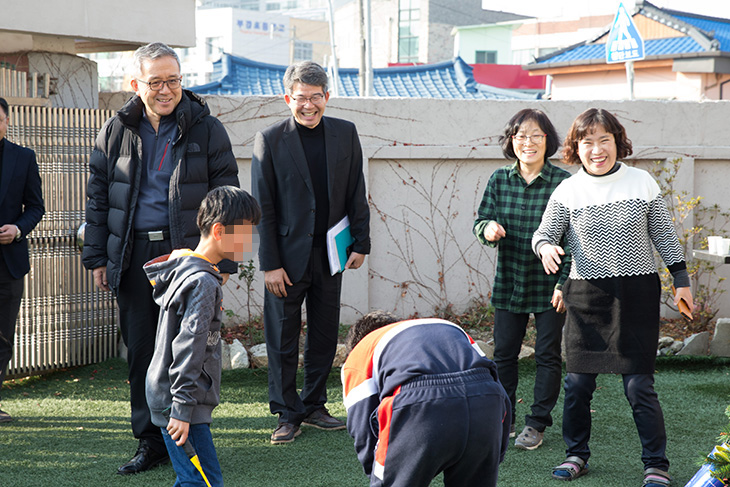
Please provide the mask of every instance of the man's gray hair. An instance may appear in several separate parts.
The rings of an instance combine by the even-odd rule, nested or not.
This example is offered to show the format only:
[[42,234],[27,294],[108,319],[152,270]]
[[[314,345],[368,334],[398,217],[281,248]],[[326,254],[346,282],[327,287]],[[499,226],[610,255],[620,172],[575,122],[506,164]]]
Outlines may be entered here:
[[179,68],[181,66],[179,58],[175,51],[164,43],[156,42],[142,46],[135,51],[133,58],[133,63],[135,71],[135,75],[142,75],[142,65],[145,61],[158,59],[164,57],[173,57],[176,61]]
[[322,87],[324,93],[326,94],[328,90],[328,77],[326,71],[317,63],[310,61],[303,61],[290,65],[287,69],[283,78],[284,87],[287,94],[292,94],[294,82],[297,82],[308,85]]

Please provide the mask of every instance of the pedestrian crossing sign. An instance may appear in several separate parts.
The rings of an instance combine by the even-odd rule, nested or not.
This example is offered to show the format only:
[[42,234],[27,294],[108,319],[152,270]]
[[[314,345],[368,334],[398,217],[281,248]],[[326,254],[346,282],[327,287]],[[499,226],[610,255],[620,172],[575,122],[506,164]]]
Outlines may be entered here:
[[644,42],[636,27],[631,16],[626,10],[621,2],[609,33],[606,45],[606,63],[616,63],[644,59],[645,55],[644,50]]

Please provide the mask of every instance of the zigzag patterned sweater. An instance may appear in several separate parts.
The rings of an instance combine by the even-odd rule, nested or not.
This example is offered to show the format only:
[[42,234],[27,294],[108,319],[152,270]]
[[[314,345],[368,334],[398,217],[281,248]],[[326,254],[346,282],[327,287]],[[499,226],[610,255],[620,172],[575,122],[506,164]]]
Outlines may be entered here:
[[658,185],[648,172],[621,164],[616,172],[603,176],[591,176],[582,169],[559,185],[551,196],[538,229],[534,234],[532,244],[535,251],[540,243],[546,241],[556,245],[565,233],[572,253],[572,264],[569,279],[563,289],[567,313],[565,333],[568,372],[599,373],[653,373],[658,336],[660,288],[652,243],[671,272],[686,268],[683,252]]

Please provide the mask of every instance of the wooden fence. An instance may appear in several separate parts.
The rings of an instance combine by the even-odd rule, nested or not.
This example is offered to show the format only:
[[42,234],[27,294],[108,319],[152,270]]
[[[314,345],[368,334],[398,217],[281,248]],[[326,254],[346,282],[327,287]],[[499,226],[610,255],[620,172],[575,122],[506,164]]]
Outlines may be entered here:
[[50,74],[30,73],[16,70],[10,67],[0,66],[0,97],[9,98],[27,98],[34,99],[38,98],[47,99],[50,97]]
[[86,185],[88,177],[88,162],[96,135],[105,121],[114,112],[103,110],[51,108],[33,106],[11,106],[7,139],[35,150],[41,175],[46,212],[40,223],[28,236],[31,260],[31,271],[25,278],[25,292],[17,322],[13,357],[9,365],[9,376],[26,376],[75,365],[94,363],[116,355],[117,335],[115,301],[110,292],[102,292],[94,287],[91,273],[82,267],[80,253],[76,245],[76,232],[84,220]]

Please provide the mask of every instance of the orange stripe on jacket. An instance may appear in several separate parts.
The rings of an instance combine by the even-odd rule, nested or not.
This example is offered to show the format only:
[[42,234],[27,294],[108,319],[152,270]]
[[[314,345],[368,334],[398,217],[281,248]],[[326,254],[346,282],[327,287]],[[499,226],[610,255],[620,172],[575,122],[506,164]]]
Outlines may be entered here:
[[[399,323],[394,323],[373,331],[366,335],[351,352],[345,365],[347,368],[347,374],[343,375],[343,385],[345,397],[356,387],[367,380],[372,378],[374,351],[380,340],[387,332]],[[357,364],[357,368],[351,366]]]
[[379,435],[379,439],[375,456],[375,462],[384,467],[389,443],[390,431],[393,413],[393,405],[395,398],[401,391],[401,386],[398,386],[393,395],[383,399],[378,408]]

